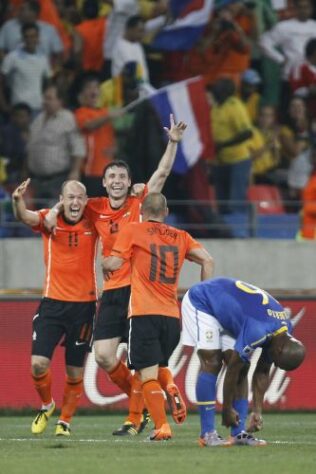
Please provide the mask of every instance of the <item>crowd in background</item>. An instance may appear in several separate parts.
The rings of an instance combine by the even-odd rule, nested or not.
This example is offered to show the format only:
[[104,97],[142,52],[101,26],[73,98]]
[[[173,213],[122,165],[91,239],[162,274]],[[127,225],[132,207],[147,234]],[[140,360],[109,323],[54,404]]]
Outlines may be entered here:
[[[101,181],[103,169],[109,161],[119,158],[127,160],[137,181],[147,181],[151,164],[140,166],[139,148],[146,142],[153,155],[162,155],[164,143],[160,135],[156,136],[150,125],[154,118],[146,107],[127,107],[137,100],[166,85],[197,76],[204,77],[206,95],[210,108],[210,134],[215,148],[207,160],[201,160],[184,176],[173,173],[164,192],[171,199],[211,199],[212,189],[219,204],[199,211],[193,206],[187,209],[186,220],[214,223],[216,228],[200,236],[229,237],[230,233],[224,224],[218,232],[216,226],[225,215],[243,211],[250,185],[268,185],[277,187],[284,201],[285,212],[304,212],[307,227],[302,229],[303,238],[316,238],[316,177],[316,20],[313,0],[215,0],[203,33],[188,50],[159,50],[154,47],[156,37],[163,28],[173,22],[169,0],[13,0],[0,2],[0,198],[7,196],[19,182],[29,175],[32,179],[32,196],[40,206],[57,199],[61,183],[67,179],[81,179],[87,187],[89,197],[104,194]],[[187,117],[175,117],[185,121]]]

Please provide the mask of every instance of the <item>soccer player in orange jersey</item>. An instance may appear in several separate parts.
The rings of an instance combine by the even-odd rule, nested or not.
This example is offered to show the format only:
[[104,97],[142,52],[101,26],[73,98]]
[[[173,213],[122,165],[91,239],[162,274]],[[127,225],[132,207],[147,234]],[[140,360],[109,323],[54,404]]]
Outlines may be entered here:
[[186,416],[186,409],[180,393],[168,368],[168,360],[179,341],[180,335],[179,310],[177,299],[177,288],[180,271],[185,258],[201,265],[201,281],[213,276],[213,260],[206,250],[186,232],[167,225],[163,223],[168,211],[166,199],[161,193],[150,193],[144,200],[141,211],[143,223],[129,223],[120,233],[108,258],[104,259],[103,265],[106,272],[113,272],[113,276],[128,261],[131,267],[131,292],[129,309],[128,363],[140,373],[143,395],[146,405],[155,424],[155,428],[150,437],[151,440],[169,439],[172,435],[167,419],[164,404],[164,390],[170,402],[173,417],[176,423],[182,423]]
[[[106,166],[103,178],[103,185],[109,197],[89,198],[85,213],[93,221],[100,236],[102,244],[102,252],[103,258],[109,256],[117,237],[122,229],[130,222],[140,222],[140,207],[148,192],[160,192],[171,171],[175,158],[178,144],[187,126],[182,122],[175,123],[172,114],[170,120],[170,128],[165,128],[169,141],[165,152],[160,161],[157,169],[153,174],[146,185],[140,184],[134,186],[131,191],[131,176],[129,168],[125,162],[120,160],[114,161]],[[144,425],[142,414],[144,406],[141,390],[141,382],[137,374],[133,376],[124,363],[117,358],[117,350],[120,343],[127,339],[127,315],[130,292],[130,264],[126,261],[121,269],[110,276],[105,273],[103,292],[97,319],[94,337],[94,345],[96,360],[99,366],[107,372],[112,382],[130,397],[129,414],[123,426],[112,433],[116,435],[136,435],[143,429]],[[51,229],[55,224],[56,212],[61,207],[58,203],[46,220]]]
[[83,367],[86,354],[90,349],[97,294],[95,271],[95,261],[98,235],[93,224],[83,215],[87,200],[85,185],[77,181],[65,181],[61,191],[61,201],[63,205],[63,211],[58,217],[54,235],[48,232],[43,225],[44,217],[50,211],[46,208],[36,212],[27,209],[23,197],[30,182],[28,178],[12,194],[13,209],[17,219],[41,233],[44,245],[44,256],[46,271],[43,298],[33,319],[33,335],[31,364],[33,381],[42,403],[42,407],[32,424],[32,434],[41,434],[46,428],[48,420],[55,410],[55,403],[52,397],[50,363],[56,347],[64,337],[66,372],[66,379],[60,416],[56,428],[56,436],[70,436],[70,420],[74,414],[83,389]]

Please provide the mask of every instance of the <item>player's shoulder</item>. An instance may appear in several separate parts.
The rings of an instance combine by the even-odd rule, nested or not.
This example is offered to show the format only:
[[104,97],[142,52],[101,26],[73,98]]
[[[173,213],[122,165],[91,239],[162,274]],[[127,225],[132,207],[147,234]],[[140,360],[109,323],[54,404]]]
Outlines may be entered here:
[[108,198],[106,197],[94,197],[88,199],[86,208],[89,210],[97,212],[102,211],[106,208],[108,207]]

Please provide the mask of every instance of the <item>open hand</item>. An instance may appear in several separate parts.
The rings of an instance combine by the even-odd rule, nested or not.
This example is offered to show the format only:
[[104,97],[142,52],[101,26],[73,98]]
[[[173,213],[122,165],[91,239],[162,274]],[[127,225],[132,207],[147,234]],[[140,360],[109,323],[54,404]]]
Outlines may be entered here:
[[247,432],[251,432],[250,433],[254,432],[259,431],[262,429],[263,425],[263,421],[262,416],[258,413],[252,412],[250,415],[247,427]]
[[181,121],[176,124],[174,120],[174,118],[173,114],[170,114],[170,128],[164,127],[164,129],[166,132],[170,141],[173,142],[179,143],[181,140],[184,132],[187,127],[185,123]]
[[12,194],[12,198],[15,200],[19,200],[24,194],[31,180],[29,177],[28,179],[24,181],[14,190]]

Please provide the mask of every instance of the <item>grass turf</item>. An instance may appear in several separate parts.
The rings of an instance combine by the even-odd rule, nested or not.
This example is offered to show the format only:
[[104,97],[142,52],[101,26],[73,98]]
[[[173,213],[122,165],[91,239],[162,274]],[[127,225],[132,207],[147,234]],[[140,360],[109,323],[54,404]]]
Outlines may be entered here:
[[[72,435],[70,439],[54,438],[54,424],[55,420],[51,420],[45,433],[38,437],[31,436],[30,429],[32,418],[23,416],[0,416],[0,474],[7,474],[77,474],[81,473],[94,474],[187,474],[311,474],[315,472],[316,460],[316,412],[303,414],[265,414],[264,419],[264,429],[259,436],[269,441],[269,446],[260,448],[244,447],[218,448],[200,448],[196,442],[199,432],[199,422],[198,415],[190,415],[184,425],[179,426],[172,424],[174,438],[166,442],[147,442],[148,430],[140,436],[124,438],[115,437],[110,433],[122,423],[122,415],[77,416],[72,423]],[[226,436],[229,432],[220,426],[218,418],[219,433]]]

